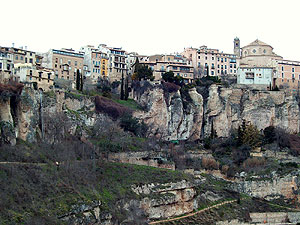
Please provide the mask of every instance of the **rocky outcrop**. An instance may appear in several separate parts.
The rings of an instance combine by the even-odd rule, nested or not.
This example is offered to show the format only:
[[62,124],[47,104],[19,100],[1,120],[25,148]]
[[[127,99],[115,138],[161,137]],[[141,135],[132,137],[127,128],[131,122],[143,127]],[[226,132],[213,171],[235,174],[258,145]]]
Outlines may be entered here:
[[[161,85],[158,85],[147,89],[141,93],[135,94],[135,99],[147,110],[143,112],[137,112],[133,115],[139,118],[149,125],[151,134],[165,140],[184,140],[188,139],[195,140],[200,138],[203,115],[203,99],[201,95],[196,92],[196,89],[189,90],[189,94],[192,100],[193,101],[186,105],[182,98],[179,91],[166,94]],[[141,83],[141,89],[144,88],[143,85],[147,85],[146,81],[145,83]]]
[[299,106],[296,97],[281,91],[261,91],[246,89],[228,88],[218,85],[212,85],[203,93],[198,93],[194,87],[188,91],[190,98],[188,102],[182,97],[180,91],[168,93],[163,89],[162,85],[154,85],[142,83],[138,88],[144,91],[136,91],[135,98],[146,110],[143,112],[138,112],[134,115],[139,118],[149,125],[151,134],[166,140],[195,140],[210,136],[212,130],[219,137],[228,137],[232,129],[236,129],[242,124],[243,120],[250,122],[260,130],[270,126],[280,127],[292,133],[298,133],[300,120],[299,113]]
[[300,189],[300,175],[299,171],[296,171],[291,174],[289,174],[284,177],[280,177],[275,174],[272,174],[268,177],[262,178],[258,177],[251,180],[241,181],[232,185],[232,188],[239,192],[245,193],[251,196],[256,197],[263,198],[268,200],[277,199],[282,197],[285,199],[292,199],[297,201],[300,203],[299,191]]
[[197,209],[196,192],[192,183],[191,183],[184,180],[179,182],[174,183],[158,184],[151,184],[139,186],[133,186],[132,189],[135,193],[142,196],[146,196],[141,201],[140,206],[145,212],[145,213],[149,219],[154,219],[172,217],[180,215],[191,212],[195,209]]

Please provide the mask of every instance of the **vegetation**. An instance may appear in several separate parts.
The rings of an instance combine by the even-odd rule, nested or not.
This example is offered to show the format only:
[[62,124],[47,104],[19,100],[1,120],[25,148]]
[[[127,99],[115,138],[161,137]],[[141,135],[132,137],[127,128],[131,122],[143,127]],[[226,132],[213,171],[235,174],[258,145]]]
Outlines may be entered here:
[[153,81],[154,79],[153,73],[152,69],[145,65],[140,64],[138,59],[137,59],[134,65],[135,68],[134,73],[132,76],[132,80],[139,80],[137,81],[145,80],[149,80]]
[[174,72],[172,71],[168,71],[170,72],[166,72],[162,75],[162,79],[166,82],[173,83],[179,86],[181,86],[185,83],[184,82],[182,77],[177,75],[175,76]]

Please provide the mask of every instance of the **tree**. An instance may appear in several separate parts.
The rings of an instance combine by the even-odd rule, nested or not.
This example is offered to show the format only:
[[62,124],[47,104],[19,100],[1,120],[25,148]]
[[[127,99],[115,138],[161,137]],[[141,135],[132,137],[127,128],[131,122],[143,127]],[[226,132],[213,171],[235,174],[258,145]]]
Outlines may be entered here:
[[123,69],[122,71],[121,86],[120,99],[123,100],[124,100],[124,80]]
[[128,82],[128,76],[126,76],[125,83],[125,87],[124,100],[128,100],[129,95],[128,88],[129,88],[128,85],[129,80]]
[[260,146],[262,138],[260,133],[258,129],[253,125],[249,122],[248,125],[245,120],[244,120],[242,124],[243,125],[238,128],[238,144],[239,146],[243,145],[247,145],[249,146],[253,149]]
[[168,71],[170,72],[166,72],[162,75],[162,79],[166,82],[175,83],[177,85],[182,86],[184,84],[183,79],[182,77],[177,75],[176,77],[173,71]]
[[141,81],[142,79],[147,80],[152,80],[150,81],[154,80],[153,72],[151,68],[150,68],[146,65],[142,65],[137,61],[135,65],[135,71],[133,75],[132,74],[132,78],[133,80],[137,80]]
[[80,73],[78,69],[77,68],[76,77],[76,89],[79,90],[80,90],[81,84],[80,85],[81,82]]

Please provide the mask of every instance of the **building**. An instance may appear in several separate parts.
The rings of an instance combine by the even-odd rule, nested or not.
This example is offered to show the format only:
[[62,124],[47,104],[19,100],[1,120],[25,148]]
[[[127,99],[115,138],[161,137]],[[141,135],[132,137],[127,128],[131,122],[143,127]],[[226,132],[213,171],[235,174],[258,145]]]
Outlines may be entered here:
[[[294,91],[294,92],[299,90],[300,80],[300,62],[297,61],[285,60],[280,56],[274,53],[273,47],[257,39],[244,47],[241,50],[240,66],[238,72],[237,82],[241,84],[263,84],[269,87],[270,83],[273,88],[276,86],[280,89],[286,89]],[[248,74],[254,72],[254,78]],[[272,73],[270,72],[272,69]]]
[[73,87],[75,87],[76,77],[78,72],[83,75],[85,75],[84,64],[84,54],[80,52],[76,52],[75,50],[71,49],[64,49],[58,50],[54,49],[50,49],[47,53],[43,54],[43,61],[42,66],[46,68],[49,68],[54,70],[54,80],[59,79],[70,81],[73,85]]
[[269,86],[272,84],[273,80],[273,73],[274,69],[271,67],[249,67],[243,66],[245,67],[240,67],[238,71],[237,82],[239,84],[244,84],[251,85],[255,84],[260,85],[265,85]]
[[280,88],[278,89],[286,89],[290,90],[294,92],[299,91],[300,81],[300,62],[298,61],[284,60],[277,60],[277,64],[276,73],[274,77],[274,85],[278,85],[276,86]]
[[84,63],[87,67],[87,71],[86,75],[87,79],[90,79],[92,83],[96,83],[101,79],[108,79],[108,58],[109,60],[107,53],[102,52],[98,49],[94,48],[94,46],[89,45],[81,48],[80,51],[84,53]]
[[175,55],[155,55],[147,57],[143,56],[139,57],[140,63],[146,65],[150,68],[151,68],[153,72],[154,80],[161,80],[164,73],[167,72],[173,71],[175,76],[181,76],[184,80],[185,83],[190,83],[193,81],[194,77],[194,70],[191,61],[187,60],[184,56],[177,54]]
[[48,69],[40,66],[32,66],[25,64],[20,64],[15,67],[15,71],[17,75],[19,78],[20,82],[25,83],[31,83],[35,85],[37,89],[44,91],[48,91],[52,89],[54,84],[54,72],[52,69]]
[[121,80],[123,74],[124,77],[128,69],[126,65],[126,60],[127,56],[125,50],[122,50],[122,48],[106,47],[108,46],[104,44],[100,44],[98,47],[98,49],[102,52],[107,54],[109,59],[108,66],[108,78],[110,82],[117,81]]
[[[224,53],[217,49],[211,49],[206,46],[202,46],[199,48],[185,48],[183,54],[188,60],[192,61],[192,65],[194,69],[195,78],[200,78],[207,75],[212,76],[217,76],[236,75],[239,64],[239,58],[234,54]],[[235,42],[234,46],[237,44]],[[236,47],[235,50],[236,53]]]
[[[10,80],[12,79],[13,71],[13,55],[8,51],[2,51],[2,49],[0,49],[0,82],[2,83],[6,83]],[[13,79],[16,80],[16,78]]]

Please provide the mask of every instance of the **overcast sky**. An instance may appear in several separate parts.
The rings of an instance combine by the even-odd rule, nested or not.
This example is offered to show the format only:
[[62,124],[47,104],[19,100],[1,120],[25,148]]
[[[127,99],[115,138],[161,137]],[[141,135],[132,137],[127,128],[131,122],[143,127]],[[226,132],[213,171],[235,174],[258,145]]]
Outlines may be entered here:
[[1,23],[0,46],[10,46],[15,42],[15,47],[28,46],[28,50],[44,52],[52,48],[69,48],[78,49],[82,46],[89,44],[97,46],[101,42],[113,47],[121,47],[128,51],[134,51],[140,54],[148,54],[182,52],[185,47],[198,47],[205,44],[210,48],[217,48],[224,52],[233,53],[233,40],[236,36],[240,38],[242,47],[258,38],[260,40],[273,46],[275,52],[287,59],[300,61],[300,47],[299,43],[300,37],[299,27],[300,15],[300,0],[288,0],[282,1],[272,0],[146,0],[34,0],[6,0],[1,2]]

